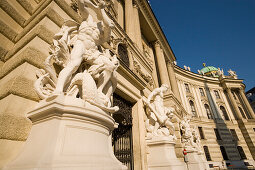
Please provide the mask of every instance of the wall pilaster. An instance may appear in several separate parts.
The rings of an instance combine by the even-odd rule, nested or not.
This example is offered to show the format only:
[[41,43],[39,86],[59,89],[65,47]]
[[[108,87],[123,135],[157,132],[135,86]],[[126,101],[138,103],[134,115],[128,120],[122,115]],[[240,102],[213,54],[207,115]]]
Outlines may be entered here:
[[154,50],[155,48],[157,62],[158,66],[159,74],[161,82],[161,84],[165,84],[169,86],[170,88],[170,84],[168,74],[166,72],[167,68],[166,63],[164,56],[164,54],[161,48],[160,42],[158,40],[156,41],[155,41],[153,45],[154,45]]
[[230,100],[230,102],[232,106],[237,117],[237,119],[242,120],[243,119],[241,114],[238,108],[238,106],[231,92],[231,89],[230,88],[226,88],[226,91],[228,96]]
[[133,27],[135,28],[134,31],[135,37],[134,35],[135,41],[135,42],[140,50],[144,49],[143,48],[142,45],[142,41],[140,25],[139,14],[139,10],[137,4],[134,4],[133,7],[133,13],[134,19],[133,17],[134,23]]
[[172,62],[170,61],[168,62],[167,63],[167,68],[169,77],[171,90],[172,90],[176,98],[181,102],[180,94],[179,91],[175,75],[174,71],[174,67]]
[[255,120],[255,116],[253,110],[250,105],[250,104],[247,99],[246,97],[243,89],[239,89],[239,92],[241,96],[242,100],[243,100],[246,107],[249,112],[249,113],[253,120],[254,118]]

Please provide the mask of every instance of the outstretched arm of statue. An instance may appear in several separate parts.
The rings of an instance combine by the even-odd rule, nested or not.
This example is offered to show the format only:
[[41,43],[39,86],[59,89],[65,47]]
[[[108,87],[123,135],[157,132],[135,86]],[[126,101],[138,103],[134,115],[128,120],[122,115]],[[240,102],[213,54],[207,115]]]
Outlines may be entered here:
[[151,99],[152,101],[154,97],[160,93],[160,90],[157,88],[153,90],[149,95],[147,99],[147,102],[150,103],[151,101]]
[[100,0],[98,6],[100,10],[97,13],[99,21],[100,19],[103,23],[103,33],[102,38],[103,40],[101,41],[106,42],[110,40],[110,38],[111,31],[114,27],[114,24],[112,20],[108,17],[104,9],[106,5],[104,1]]
[[87,19],[89,15],[89,13],[88,8],[89,8],[96,12],[97,14],[97,16],[100,10],[100,6],[97,6],[93,4],[90,0],[78,0],[78,6],[81,17],[82,15],[83,20],[87,20]]

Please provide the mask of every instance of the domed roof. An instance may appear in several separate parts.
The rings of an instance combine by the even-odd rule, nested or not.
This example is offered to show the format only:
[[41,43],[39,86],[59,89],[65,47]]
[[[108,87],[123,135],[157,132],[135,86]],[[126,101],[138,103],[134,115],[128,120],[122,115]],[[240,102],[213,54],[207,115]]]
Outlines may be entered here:
[[216,67],[212,66],[207,66],[203,68],[201,70],[199,70],[205,74],[209,72],[215,71],[219,71],[218,70]]
[[205,75],[209,76],[218,77],[218,75],[216,74],[218,70],[216,67],[212,66],[206,66],[204,62],[203,64],[204,68],[203,68],[199,71]]

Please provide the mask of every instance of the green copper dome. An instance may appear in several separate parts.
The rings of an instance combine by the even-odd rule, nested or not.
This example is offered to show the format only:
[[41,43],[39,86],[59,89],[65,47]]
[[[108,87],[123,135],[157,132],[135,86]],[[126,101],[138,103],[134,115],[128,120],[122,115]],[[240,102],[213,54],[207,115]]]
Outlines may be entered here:
[[203,68],[199,71],[204,75],[212,77],[218,77],[218,72],[217,74],[218,70],[216,67],[212,66],[207,66],[205,65],[207,64],[203,63],[204,68]]
[[212,66],[207,66],[203,68],[201,70],[199,70],[205,74],[209,72],[213,72],[211,71],[215,72],[213,71],[218,71],[218,69],[216,67]]

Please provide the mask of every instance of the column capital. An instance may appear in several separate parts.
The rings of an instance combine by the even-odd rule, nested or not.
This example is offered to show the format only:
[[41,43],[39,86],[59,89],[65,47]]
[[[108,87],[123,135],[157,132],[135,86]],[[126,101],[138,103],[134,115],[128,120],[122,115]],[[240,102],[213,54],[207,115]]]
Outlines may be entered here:
[[133,7],[137,9],[139,8],[137,2],[135,0],[133,3]]
[[168,67],[169,66],[174,67],[175,64],[174,61],[168,60],[166,62]]
[[161,47],[160,41],[158,40],[156,40],[152,42],[155,47]]

